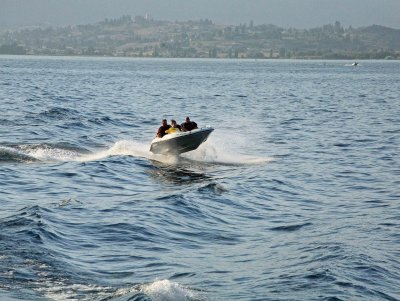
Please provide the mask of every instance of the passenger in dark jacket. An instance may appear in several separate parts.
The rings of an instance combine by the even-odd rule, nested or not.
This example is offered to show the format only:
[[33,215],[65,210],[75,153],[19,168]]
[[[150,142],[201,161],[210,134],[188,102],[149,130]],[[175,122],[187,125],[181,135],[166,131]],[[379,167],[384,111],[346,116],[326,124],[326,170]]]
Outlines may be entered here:
[[188,117],[186,117],[186,121],[185,122],[181,124],[182,130],[183,131],[190,131],[194,129],[197,129],[197,125],[194,121],[190,121],[190,118]]
[[162,138],[165,134],[166,136],[166,132],[170,127],[171,129],[171,126],[167,124],[167,120],[165,119],[163,119],[162,122],[162,126],[158,129],[157,136],[157,137]]
[[174,128],[178,129],[180,132],[182,130],[180,125],[178,125],[174,119],[171,119],[171,127]]

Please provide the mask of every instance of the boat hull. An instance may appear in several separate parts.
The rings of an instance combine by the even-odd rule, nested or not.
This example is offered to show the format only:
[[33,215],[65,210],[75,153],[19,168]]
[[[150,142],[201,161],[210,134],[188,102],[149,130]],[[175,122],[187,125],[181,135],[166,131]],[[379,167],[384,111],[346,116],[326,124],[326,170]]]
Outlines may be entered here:
[[176,135],[167,135],[162,138],[158,138],[154,139],[149,150],[153,153],[157,154],[170,155],[177,155],[197,149],[202,143],[206,141],[208,137],[214,129],[212,128],[202,128],[187,132],[180,133]]

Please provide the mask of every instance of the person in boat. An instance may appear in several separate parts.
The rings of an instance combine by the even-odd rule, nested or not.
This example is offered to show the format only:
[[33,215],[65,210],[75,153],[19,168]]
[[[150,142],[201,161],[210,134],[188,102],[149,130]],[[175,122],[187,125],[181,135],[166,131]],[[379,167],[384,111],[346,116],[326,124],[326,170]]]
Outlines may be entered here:
[[173,119],[171,119],[171,126],[166,132],[166,133],[171,134],[176,132],[180,132],[181,130],[181,126],[177,124],[175,120]]
[[188,117],[187,116],[185,122],[181,124],[181,127],[182,131],[187,132],[185,131],[190,131],[194,129],[197,129],[197,123],[193,122],[195,121],[190,121],[190,118]]
[[171,127],[171,126],[167,124],[167,120],[165,119],[162,120],[162,124],[159,128],[156,135],[157,135],[157,137],[161,138],[167,134],[166,131],[168,131]]
[[181,126],[177,124],[177,122],[173,119],[171,119],[171,127],[179,131],[183,131],[182,130]]

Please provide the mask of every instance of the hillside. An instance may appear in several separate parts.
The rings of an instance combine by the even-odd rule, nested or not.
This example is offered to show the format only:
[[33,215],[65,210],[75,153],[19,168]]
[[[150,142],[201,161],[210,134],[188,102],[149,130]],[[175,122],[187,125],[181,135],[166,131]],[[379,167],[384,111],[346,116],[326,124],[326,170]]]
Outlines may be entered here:
[[93,24],[63,27],[29,28],[17,30],[0,30],[0,54],[63,55],[83,55],[145,57],[179,57],[250,58],[282,58],[369,59],[400,58],[400,30],[374,25],[362,28],[345,28],[338,22],[320,27],[304,30],[266,25],[242,24],[237,26],[216,24],[209,20],[178,22],[160,21],[138,16],[134,18],[130,16],[124,16],[118,19],[107,19],[101,22]]

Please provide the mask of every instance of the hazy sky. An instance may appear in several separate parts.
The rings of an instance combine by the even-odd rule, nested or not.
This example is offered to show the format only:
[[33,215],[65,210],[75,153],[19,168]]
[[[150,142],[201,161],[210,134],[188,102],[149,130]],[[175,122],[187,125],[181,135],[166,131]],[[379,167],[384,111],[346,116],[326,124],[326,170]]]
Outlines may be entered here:
[[309,28],[339,21],[346,26],[351,25],[356,27],[377,24],[400,29],[400,0],[0,0],[0,26],[31,25],[43,24],[56,25],[68,25],[94,23],[107,18],[115,18],[127,14],[134,16],[149,13],[153,18],[163,20],[190,20],[207,18],[221,24],[232,24],[247,23],[252,20],[257,24],[273,24],[286,27]]

